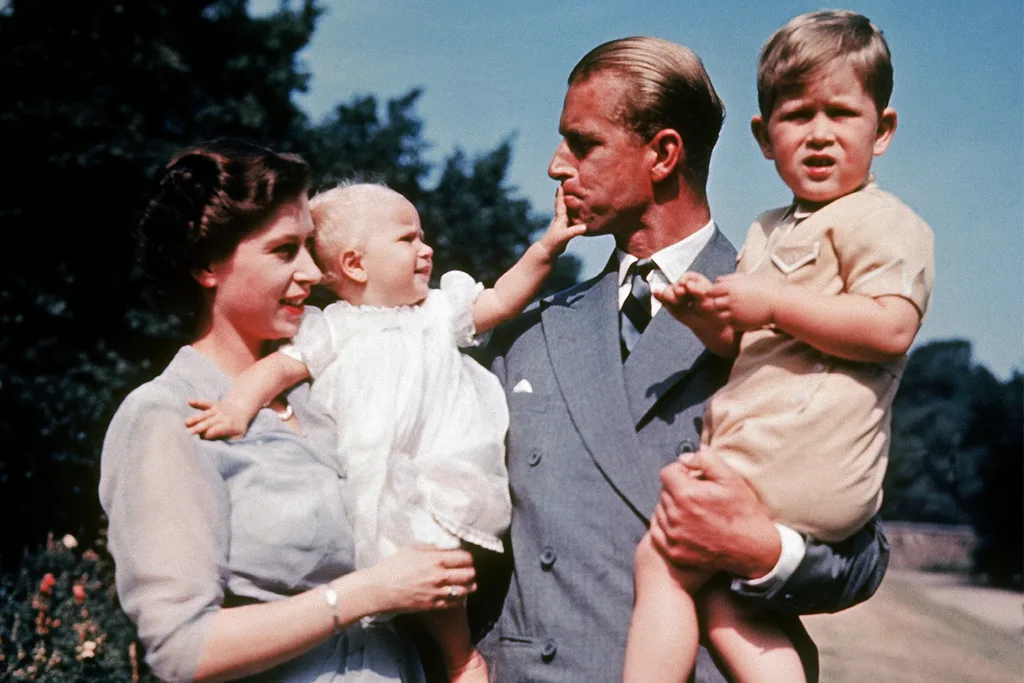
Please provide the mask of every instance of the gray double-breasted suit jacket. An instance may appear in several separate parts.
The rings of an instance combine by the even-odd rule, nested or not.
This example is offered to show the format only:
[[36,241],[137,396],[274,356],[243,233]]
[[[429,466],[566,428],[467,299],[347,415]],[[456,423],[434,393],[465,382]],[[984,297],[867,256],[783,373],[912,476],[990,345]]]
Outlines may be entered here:
[[[613,258],[604,274],[542,301],[496,333],[491,341],[492,367],[505,386],[511,417],[507,454],[513,510],[509,549],[494,572],[481,571],[481,605],[492,600],[491,628],[481,643],[495,681],[620,681],[633,599],[634,549],[646,530],[660,492],[659,470],[682,453],[698,447],[704,402],[728,378],[728,363],[706,351],[690,330],[663,311],[654,317],[625,363],[621,360],[617,300],[617,269]],[[876,524],[869,529],[839,547],[809,542],[806,558],[782,589],[751,597],[785,613],[835,611],[868,597],[884,573],[887,546]],[[712,278],[734,270],[736,251],[718,230],[690,267]],[[703,650],[696,671],[696,681],[723,681]],[[815,668],[817,653],[808,645]]]

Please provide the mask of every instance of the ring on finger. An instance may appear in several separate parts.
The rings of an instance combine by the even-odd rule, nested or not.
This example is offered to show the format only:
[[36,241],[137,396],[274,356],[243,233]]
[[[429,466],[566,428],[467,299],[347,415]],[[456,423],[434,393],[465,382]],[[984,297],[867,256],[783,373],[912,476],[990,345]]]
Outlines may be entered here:
[[459,597],[460,591],[458,587],[454,585],[448,585],[447,588],[447,595],[448,599],[455,599]]

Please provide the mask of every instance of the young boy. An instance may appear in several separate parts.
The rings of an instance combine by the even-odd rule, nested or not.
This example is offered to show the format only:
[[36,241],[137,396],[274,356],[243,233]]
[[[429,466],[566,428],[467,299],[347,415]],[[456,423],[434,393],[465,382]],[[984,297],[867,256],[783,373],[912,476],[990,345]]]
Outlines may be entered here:
[[[896,112],[888,106],[892,85],[890,54],[881,32],[864,17],[848,11],[819,11],[793,18],[767,41],[761,55],[758,77],[760,115],[752,117],[752,130],[764,155],[795,194],[791,205],[764,213],[753,223],[738,259],[737,273],[712,282],[693,272],[655,294],[674,316],[692,328],[713,353],[736,358],[729,382],[708,403],[701,442],[749,480],[781,524],[826,541],[840,541],[856,531],[878,511],[886,462],[891,406],[909,349],[928,305],[933,275],[933,236],[928,226],[898,199],[875,186],[870,170],[872,158],[885,152],[897,125]],[[648,536],[637,550],[637,599],[627,652],[626,681],[684,681],[693,664],[698,636],[693,597],[709,577],[705,570],[675,567],[655,549]],[[754,622],[717,585],[701,594],[700,612],[708,643],[737,681],[804,681],[804,672],[789,640],[769,621]]]

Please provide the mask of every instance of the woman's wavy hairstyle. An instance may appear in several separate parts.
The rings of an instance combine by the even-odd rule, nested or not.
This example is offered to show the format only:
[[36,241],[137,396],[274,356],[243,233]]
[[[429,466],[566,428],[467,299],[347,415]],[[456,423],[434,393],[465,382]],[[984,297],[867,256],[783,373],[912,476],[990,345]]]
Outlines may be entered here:
[[174,157],[160,175],[156,192],[142,212],[138,226],[139,262],[164,300],[160,303],[188,313],[199,312],[201,289],[193,274],[229,256],[243,239],[256,231],[281,206],[306,193],[311,183],[311,168],[301,157],[291,154],[280,154],[256,143],[241,139],[221,138],[191,147]]

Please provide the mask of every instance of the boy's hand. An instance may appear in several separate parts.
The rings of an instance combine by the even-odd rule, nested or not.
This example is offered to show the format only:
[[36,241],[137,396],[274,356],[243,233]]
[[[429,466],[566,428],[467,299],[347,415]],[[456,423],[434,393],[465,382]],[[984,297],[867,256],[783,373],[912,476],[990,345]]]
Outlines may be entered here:
[[586,233],[586,224],[569,225],[563,191],[560,185],[556,191],[555,208],[555,215],[547,230],[538,242],[544,250],[548,252],[552,261],[564,252],[569,241],[573,238]]
[[690,328],[693,332],[712,353],[723,357],[730,358],[735,356],[737,338],[732,325],[721,317],[710,294],[713,288],[711,281],[702,274],[695,272],[686,272],[672,285],[651,287],[652,295],[659,300],[672,316]]
[[713,285],[704,275],[693,271],[684,273],[674,284],[663,286],[655,286],[651,288],[652,294],[673,316],[688,326],[699,324],[700,320],[708,321],[717,319],[716,311],[712,302],[707,296]]
[[735,273],[719,277],[708,292],[708,297],[720,321],[742,331],[759,329],[774,323],[774,303],[779,295],[778,288],[762,279]]
[[228,402],[215,402],[203,400],[190,400],[188,405],[203,411],[186,419],[185,424],[191,434],[199,434],[203,438],[209,440],[224,438],[234,439],[243,436],[246,432],[253,415],[246,415],[246,411],[242,407],[233,406]]

